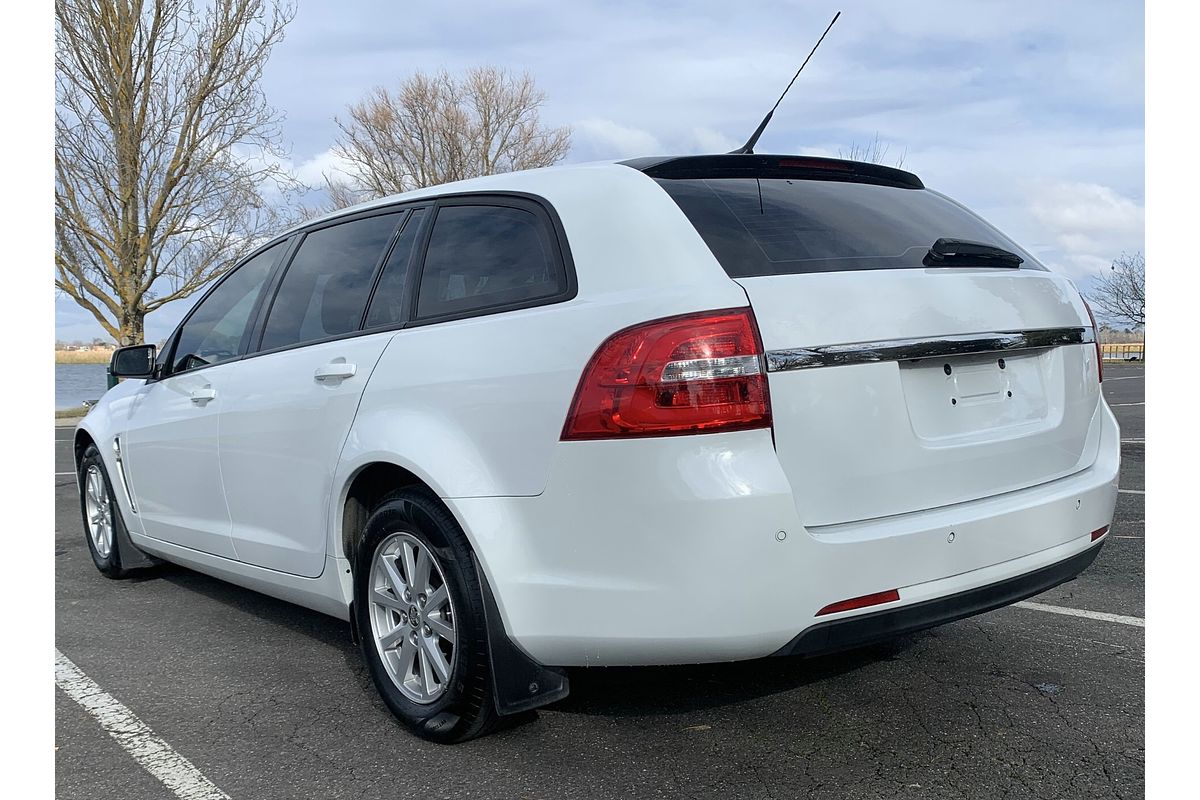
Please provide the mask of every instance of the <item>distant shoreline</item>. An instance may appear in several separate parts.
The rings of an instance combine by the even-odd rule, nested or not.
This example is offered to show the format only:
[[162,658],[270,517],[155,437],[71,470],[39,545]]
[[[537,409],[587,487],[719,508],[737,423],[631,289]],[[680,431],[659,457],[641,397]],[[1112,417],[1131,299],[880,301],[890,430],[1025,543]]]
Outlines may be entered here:
[[55,364],[109,364],[113,351],[101,350],[75,351],[62,350],[55,350]]

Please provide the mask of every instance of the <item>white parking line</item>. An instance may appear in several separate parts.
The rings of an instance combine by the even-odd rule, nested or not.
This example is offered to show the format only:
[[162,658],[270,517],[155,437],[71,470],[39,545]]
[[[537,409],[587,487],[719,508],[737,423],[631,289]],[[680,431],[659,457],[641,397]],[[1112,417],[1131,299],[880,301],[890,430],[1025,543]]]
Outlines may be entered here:
[[1145,495],[1145,490],[1120,489],[1119,487],[1118,492],[1121,493],[1127,493],[1132,494]]
[[147,771],[183,800],[229,800],[229,796],[210,781],[190,762],[159,737],[126,707],[102,689],[56,648],[55,653],[55,684],[97,720],[103,729],[115,740]]
[[1146,402],[1142,402],[1124,403],[1120,403],[1108,404],[1112,407],[1119,407],[1140,406],[1144,406]]
[[1131,379],[1141,379],[1145,377],[1137,374],[1132,376],[1112,377],[1106,378],[1106,381],[1113,381]]
[[1013,604],[1021,608],[1103,621],[1138,627],[1145,627],[1145,622],[1143,618],[1077,609],[1025,601]]
[[1123,443],[1140,443],[1145,444],[1145,438],[1130,438],[1128,439],[1121,439],[1120,442]]

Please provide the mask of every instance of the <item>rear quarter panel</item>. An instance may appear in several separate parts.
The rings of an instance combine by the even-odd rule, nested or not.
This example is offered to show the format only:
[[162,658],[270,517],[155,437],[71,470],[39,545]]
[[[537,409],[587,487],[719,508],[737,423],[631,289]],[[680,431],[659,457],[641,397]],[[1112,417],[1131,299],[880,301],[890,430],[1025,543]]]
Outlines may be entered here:
[[[577,276],[578,296],[563,303],[405,329],[393,337],[371,376],[339,465],[338,481],[345,488],[360,469],[375,461],[394,463],[418,475],[442,497],[534,496],[545,489],[554,451],[583,368],[603,340],[620,329],[650,319],[708,309],[747,306],[745,292],[726,276],[674,202],[651,180],[628,167],[611,165],[506,176],[494,188],[537,195],[558,212]],[[490,188],[489,182],[472,182],[481,189]],[[330,546],[341,548],[334,535]]]

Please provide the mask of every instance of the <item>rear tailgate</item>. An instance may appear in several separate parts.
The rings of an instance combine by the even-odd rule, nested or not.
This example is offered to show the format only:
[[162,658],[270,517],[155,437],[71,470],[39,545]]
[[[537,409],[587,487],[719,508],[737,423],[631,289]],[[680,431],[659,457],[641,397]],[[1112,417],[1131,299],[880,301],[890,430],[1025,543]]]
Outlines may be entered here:
[[[822,526],[894,515],[963,502],[1037,485],[1085,469],[1097,456],[1099,391],[1094,333],[1081,297],[1069,281],[1046,271],[1031,255],[961,205],[923,187],[915,176],[876,167],[839,168],[828,180],[814,177],[825,163],[782,158],[759,177],[728,171],[716,177],[653,175],[678,204],[729,275],[747,291],[767,352],[776,448],[806,525]],[[990,262],[927,266],[930,247],[941,237],[977,242],[1015,254],[1019,269]],[[804,167],[795,179],[786,176],[792,163]]]
[[1099,428],[1093,425],[1099,393],[1093,344],[1042,344],[1089,338],[1090,326],[1069,282],[1050,273],[1018,270],[1008,274],[930,270],[739,278],[751,301],[769,356],[769,380],[777,449],[806,525],[817,526],[897,514],[952,504],[1028,487],[1074,473],[1095,460]]

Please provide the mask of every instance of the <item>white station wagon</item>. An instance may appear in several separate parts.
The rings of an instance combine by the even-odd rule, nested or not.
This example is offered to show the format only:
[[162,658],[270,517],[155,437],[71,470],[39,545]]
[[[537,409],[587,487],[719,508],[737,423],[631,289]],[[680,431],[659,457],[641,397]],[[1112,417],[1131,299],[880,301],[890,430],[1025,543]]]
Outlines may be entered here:
[[643,159],[504,174],[397,195],[310,222],[269,242],[213,286],[163,345],[119,349],[109,369],[123,378],[78,425],[75,450],[88,545],[98,569],[114,579],[163,559],[349,621],[383,700],[413,732],[452,743],[485,733],[500,717],[562,699],[568,691],[567,667],[691,663],[826,653],[929,627],[1015,602],[1074,577],[1095,559],[1113,517],[1119,461],[1119,429],[1100,392],[1101,366],[1094,321],[1078,291],[986,222],[907,172],[870,164],[798,156],[726,155]]

